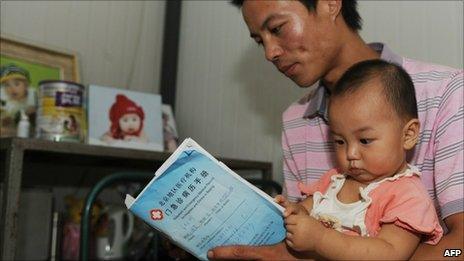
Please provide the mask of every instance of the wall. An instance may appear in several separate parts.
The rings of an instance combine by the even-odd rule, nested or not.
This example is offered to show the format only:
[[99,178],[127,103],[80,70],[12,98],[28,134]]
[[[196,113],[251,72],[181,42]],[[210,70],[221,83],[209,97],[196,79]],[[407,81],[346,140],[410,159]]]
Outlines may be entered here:
[[[264,60],[262,51],[249,37],[249,33],[241,17],[241,12],[227,1],[184,1],[182,10],[181,35],[176,112],[179,131],[182,137],[191,136],[209,151],[227,157],[270,161],[274,162],[274,177],[281,182],[282,155],[280,144],[281,114],[286,107],[305,92],[277,72],[275,68]],[[364,29],[361,34],[367,42],[382,40],[401,55],[463,68],[463,1],[360,1],[360,12],[364,20]]]
[[52,48],[78,53],[80,63],[81,81],[86,84],[90,83],[121,88],[137,90],[155,93],[159,93],[161,52],[165,2],[161,1],[1,1],[0,26],[2,35],[12,36],[18,39]]
[[425,61],[447,65],[458,68],[463,68],[463,1],[360,1],[359,10],[364,21],[364,26],[361,34],[366,41],[384,41],[394,50],[401,55]]
[[[80,63],[81,82],[85,84],[95,84],[154,93],[159,93],[162,41],[164,22],[165,2],[161,1],[0,1],[0,34],[20,40],[54,49],[77,53]],[[64,211],[64,196],[69,194],[83,199],[89,190],[81,186],[75,188],[60,186],[53,186],[55,208],[60,211]],[[106,202],[120,202],[120,195],[113,190],[106,190],[104,195],[99,196]]]
[[249,37],[249,33],[243,21],[239,10],[226,1],[185,1],[183,5],[181,27],[176,114],[180,135],[184,137],[190,136],[212,153],[224,156],[245,159],[271,161],[275,163],[274,173],[278,172],[281,159],[280,140],[280,114],[288,103],[303,93],[291,82],[279,74],[273,66],[265,62],[262,56],[262,51]]

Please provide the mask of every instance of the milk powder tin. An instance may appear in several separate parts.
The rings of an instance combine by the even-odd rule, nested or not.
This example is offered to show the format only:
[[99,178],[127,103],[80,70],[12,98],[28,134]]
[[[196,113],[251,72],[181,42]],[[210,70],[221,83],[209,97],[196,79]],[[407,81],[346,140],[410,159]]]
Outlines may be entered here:
[[46,139],[56,141],[63,141],[84,142],[85,121],[84,100],[84,96],[85,89],[83,85],[77,83],[66,81],[42,81],[39,83],[38,100],[38,106],[36,124],[36,138]]

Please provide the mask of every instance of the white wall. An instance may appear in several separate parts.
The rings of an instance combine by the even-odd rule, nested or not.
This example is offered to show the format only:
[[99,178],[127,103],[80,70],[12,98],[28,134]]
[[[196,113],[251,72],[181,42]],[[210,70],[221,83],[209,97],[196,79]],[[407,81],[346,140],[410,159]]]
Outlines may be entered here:
[[184,1],[183,5],[181,27],[176,114],[180,135],[184,137],[190,136],[211,152],[226,157],[274,162],[274,175],[281,169],[280,128],[280,116],[285,107],[303,92],[279,73],[272,65],[263,60],[263,51],[249,38],[249,33],[242,19],[240,11],[226,1]]
[[[194,138],[209,151],[227,157],[270,161],[274,162],[274,178],[281,182],[282,155],[280,147],[281,114],[286,107],[305,92],[285,78],[264,60],[262,50],[251,40],[239,10],[226,1],[184,1],[182,12],[176,115],[181,136]],[[361,34],[368,41],[383,41],[399,54],[409,57],[463,68],[463,1],[360,1],[360,12],[364,20],[364,29]]]
[[360,13],[364,21],[364,26],[361,34],[366,41],[382,41],[386,43],[399,54],[412,58],[430,62],[448,65],[457,68],[463,68],[463,1],[360,1],[359,8]]
[[161,54],[165,2],[161,1],[1,1],[0,24],[1,34],[11,36],[24,41],[77,53],[80,61],[81,82],[88,84],[96,84],[143,91],[155,93],[159,92]]

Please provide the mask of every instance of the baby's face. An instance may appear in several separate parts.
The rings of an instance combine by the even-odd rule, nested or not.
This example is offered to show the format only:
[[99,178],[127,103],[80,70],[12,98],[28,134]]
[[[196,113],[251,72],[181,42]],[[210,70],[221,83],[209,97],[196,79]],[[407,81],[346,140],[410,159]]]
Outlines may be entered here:
[[14,100],[19,101],[27,97],[27,84],[28,83],[23,80],[15,79],[12,79],[8,80],[2,84],[5,89],[6,93],[11,100]]
[[141,125],[141,121],[140,117],[137,114],[133,113],[128,113],[121,117],[119,120],[120,129],[126,134],[133,134],[140,130],[139,129]]
[[359,90],[351,94],[333,98],[330,102],[329,119],[336,155],[337,164],[341,171],[351,176],[356,180],[366,184],[390,176],[403,170],[406,166],[403,132],[403,122],[397,115],[395,111],[386,99],[379,86],[371,86],[380,84],[374,81],[367,83]]

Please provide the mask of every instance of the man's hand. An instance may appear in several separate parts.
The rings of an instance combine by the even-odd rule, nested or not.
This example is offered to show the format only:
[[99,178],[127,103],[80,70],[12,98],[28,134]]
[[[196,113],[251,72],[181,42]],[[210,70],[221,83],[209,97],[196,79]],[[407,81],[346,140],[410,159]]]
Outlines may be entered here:
[[297,252],[287,247],[287,245],[283,242],[274,245],[264,246],[227,246],[217,247],[213,249],[208,252],[208,258],[212,260],[286,260],[309,259],[321,259],[318,255],[312,252]]

